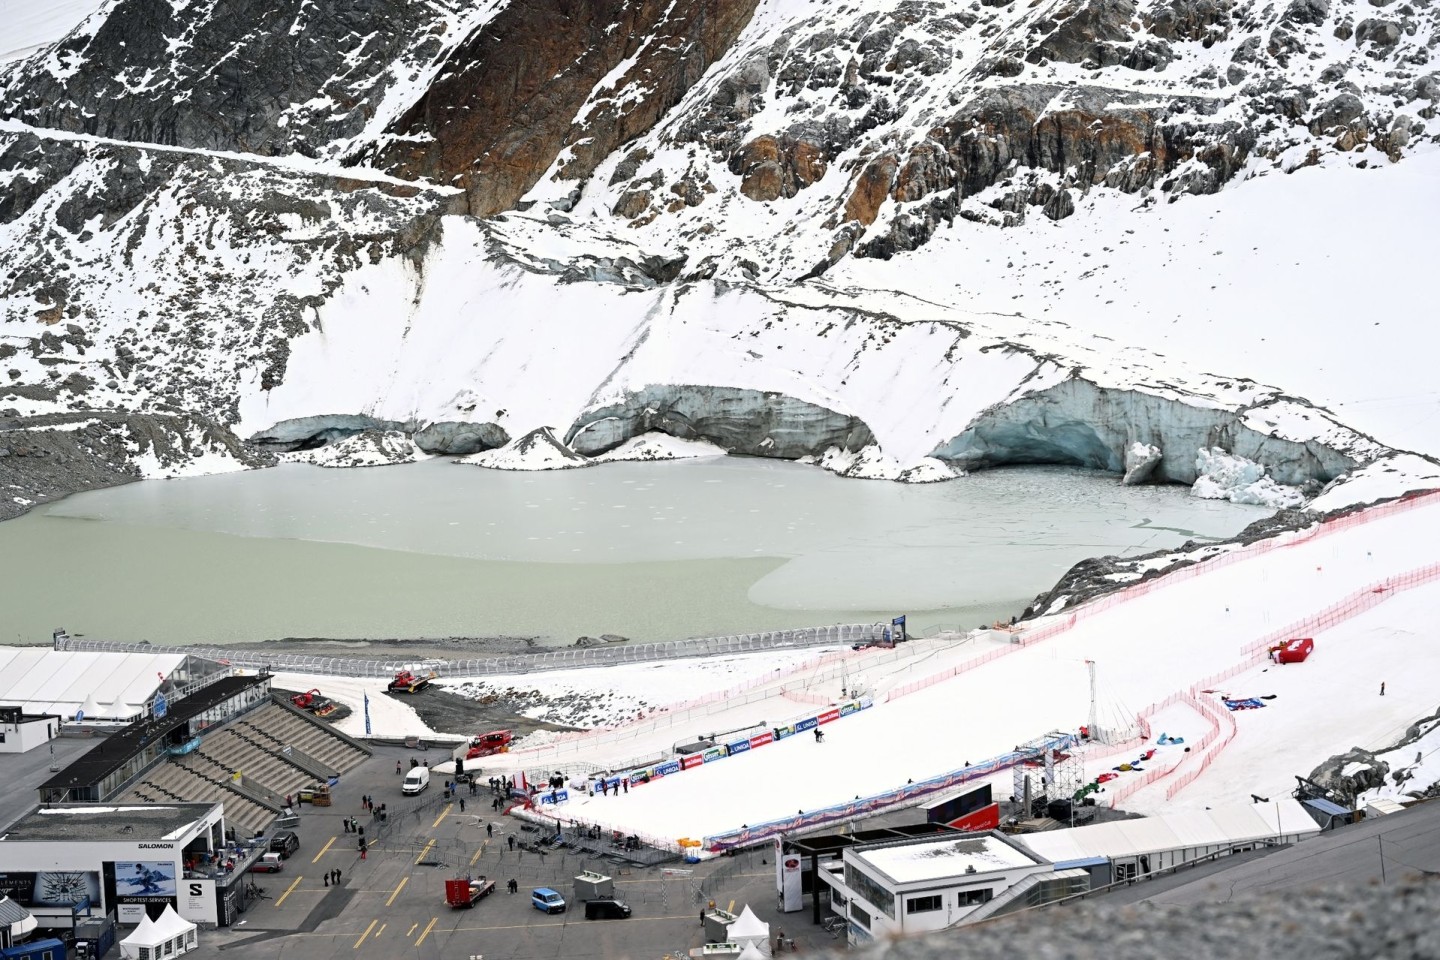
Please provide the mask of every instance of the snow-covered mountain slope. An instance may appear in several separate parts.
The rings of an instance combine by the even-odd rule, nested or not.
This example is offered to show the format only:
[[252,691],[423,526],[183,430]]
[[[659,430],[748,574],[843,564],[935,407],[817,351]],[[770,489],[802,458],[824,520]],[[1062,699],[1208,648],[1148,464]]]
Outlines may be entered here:
[[0,335],[0,412],[29,415],[104,409],[195,413],[248,434],[303,417],[315,434],[281,431],[301,446],[358,431],[434,428],[420,449],[515,465],[583,462],[652,432],[754,455],[813,458],[849,475],[923,479],[1004,462],[1071,462],[1192,483],[1201,449],[1255,460],[1283,485],[1320,484],[1379,458],[1422,485],[1433,472],[1424,460],[1388,457],[1387,444],[1440,453],[1424,348],[1433,341],[1421,292],[1437,199],[1433,8],[1303,0],[1283,6],[1192,0],[1044,0],[1031,6],[885,0],[839,5],[799,0],[593,4],[580,16],[558,0],[412,4],[367,0],[270,4],[115,0],[57,44],[0,73]]
[[102,0],[0,0],[0,22],[5,25],[0,35],[0,63],[29,56],[60,39],[103,5]]

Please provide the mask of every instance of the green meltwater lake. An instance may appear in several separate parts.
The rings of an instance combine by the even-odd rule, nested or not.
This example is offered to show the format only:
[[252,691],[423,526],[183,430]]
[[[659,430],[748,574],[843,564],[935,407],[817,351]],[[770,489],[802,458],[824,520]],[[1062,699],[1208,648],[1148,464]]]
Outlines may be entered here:
[[912,631],[965,627],[1015,614],[1079,560],[1098,555],[1143,553],[1199,538],[1229,537],[1269,511],[1193,498],[1181,487],[1122,487],[1114,475],[1063,468],[1010,468],[927,485],[841,479],[817,468],[783,462],[721,457],[676,462],[624,463],[545,473],[500,472],[437,460],[401,466],[336,470],[297,465],[193,479],[145,482],[71,497],[0,525],[0,643],[46,643],[57,626],[94,638],[165,643],[231,643],[279,638],[535,637],[552,644],[607,632],[646,641],[908,616]]

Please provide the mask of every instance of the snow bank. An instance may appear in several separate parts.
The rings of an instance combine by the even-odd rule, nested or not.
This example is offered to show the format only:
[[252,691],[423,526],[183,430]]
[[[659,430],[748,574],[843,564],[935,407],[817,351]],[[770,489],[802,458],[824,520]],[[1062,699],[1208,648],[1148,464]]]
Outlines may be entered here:
[[366,698],[368,694],[371,735],[380,737],[437,736],[436,732],[421,719],[412,706],[388,695],[386,691],[388,681],[381,679],[365,679],[324,675],[279,672],[273,675],[275,685],[285,689],[300,690],[319,689],[324,696],[351,709],[351,714],[333,724],[340,731],[354,737],[367,736],[365,726]]
[[397,431],[364,431],[318,448],[282,454],[281,459],[286,462],[303,463],[329,468],[377,466],[413,462],[430,459],[429,455],[420,450],[407,434]]

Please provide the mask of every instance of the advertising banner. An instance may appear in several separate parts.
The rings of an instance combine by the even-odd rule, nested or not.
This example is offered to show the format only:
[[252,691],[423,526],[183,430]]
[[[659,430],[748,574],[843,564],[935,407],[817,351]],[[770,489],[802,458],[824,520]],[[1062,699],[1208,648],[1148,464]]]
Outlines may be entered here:
[[867,709],[872,707],[874,702],[872,698],[868,696],[865,696],[860,699],[860,709]]
[[680,762],[682,769],[690,769],[704,764],[704,757],[700,754],[689,754],[682,758]]
[[215,881],[210,879],[187,879],[182,881],[178,907],[178,913],[185,919],[195,922],[219,923],[215,890]]
[[794,729],[796,733],[804,732],[818,726],[818,719],[815,717],[811,717],[798,721],[794,724]]
[[817,719],[819,724],[824,724],[838,720],[841,714],[839,708],[832,708],[819,715]]
[[786,725],[779,726],[774,729],[774,740],[780,740],[793,735],[796,731],[794,725]]
[[119,903],[117,907],[117,920],[120,925],[137,925],[146,917],[146,909],[144,903]]
[[844,717],[857,712],[861,709],[860,702],[851,700],[839,705],[839,714]]
[[678,772],[682,769],[680,761],[676,760],[672,760],[665,763],[661,764],[655,768],[655,776],[660,777],[670,775]]
[[773,732],[768,731],[749,738],[749,744],[752,749],[761,746],[772,743],[775,737]]
[[114,865],[116,896],[121,903],[173,902],[177,892],[174,863],[161,861],[116,861]]
[[[784,853],[777,849],[776,859],[779,876],[779,908],[781,912],[793,912],[803,909],[801,873],[801,861],[799,855],[794,853]],[[777,848],[782,846],[777,837]]]
[[726,745],[729,753],[732,756],[741,752],[745,752],[749,750],[751,746],[749,739],[743,739]]
[[39,872],[7,872],[0,875],[0,893],[8,896],[22,906],[29,908],[68,908],[87,900],[92,904],[101,904],[99,872],[65,871],[43,871]]
[[717,746],[706,749],[701,755],[705,764],[716,760],[725,758],[727,755],[725,746]]
[[540,793],[536,795],[536,799],[542,804],[557,804],[569,800],[569,794],[568,790],[562,788]]

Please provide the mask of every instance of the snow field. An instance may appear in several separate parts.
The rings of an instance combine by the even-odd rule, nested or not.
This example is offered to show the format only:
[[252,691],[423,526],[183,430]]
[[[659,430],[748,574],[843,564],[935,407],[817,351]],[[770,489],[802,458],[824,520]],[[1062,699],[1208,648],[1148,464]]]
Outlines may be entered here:
[[[369,697],[369,712],[371,720],[371,735],[381,737],[423,736],[429,738],[447,739],[447,734],[438,734],[427,726],[412,706],[386,694],[387,680],[276,672],[273,683],[282,688],[303,691],[318,688],[326,698],[351,708],[352,714],[332,724],[340,731],[353,737],[366,737],[364,713],[366,693]],[[460,740],[459,735],[449,739]]]
[[[1241,648],[1274,628],[1300,620],[1360,585],[1403,573],[1431,561],[1430,541],[1440,530],[1440,505],[1423,500],[1415,506],[1314,539],[1290,537],[1295,542],[1156,589],[1079,621],[1071,629],[940,683],[828,725],[825,744],[803,735],[649,784],[621,797],[583,798],[561,807],[561,816],[662,838],[701,837],[877,793],[985,759],[1054,729],[1071,731],[1087,720],[1089,697],[1085,660],[1095,660],[1104,686],[1137,707],[1162,701],[1201,678],[1233,668],[1242,659]],[[1414,704],[1376,697],[1344,712],[1330,699],[1335,737],[1365,725],[1345,712],[1384,713],[1372,722],[1379,730],[1410,722],[1419,712]],[[1211,723],[1172,710],[1155,714],[1151,729],[1199,743]],[[1207,774],[1177,795],[1188,806],[1235,798],[1235,783]],[[1407,622],[1407,606],[1386,604],[1367,615],[1379,630]],[[1311,745],[1318,759],[1348,747],[1350,743],[1324,743],[1316,736]],[[1163,777],[1145,803],[1150,810],[1164,807]],[[1272,759],[1292,754],[1288,742],[1277,742],[1266,751]],[[1235,678],[1226,685],[1252,696]],[[755,706],[752,723],[766,716]],[[1391,672],[1405,668],[1391,660]]]

